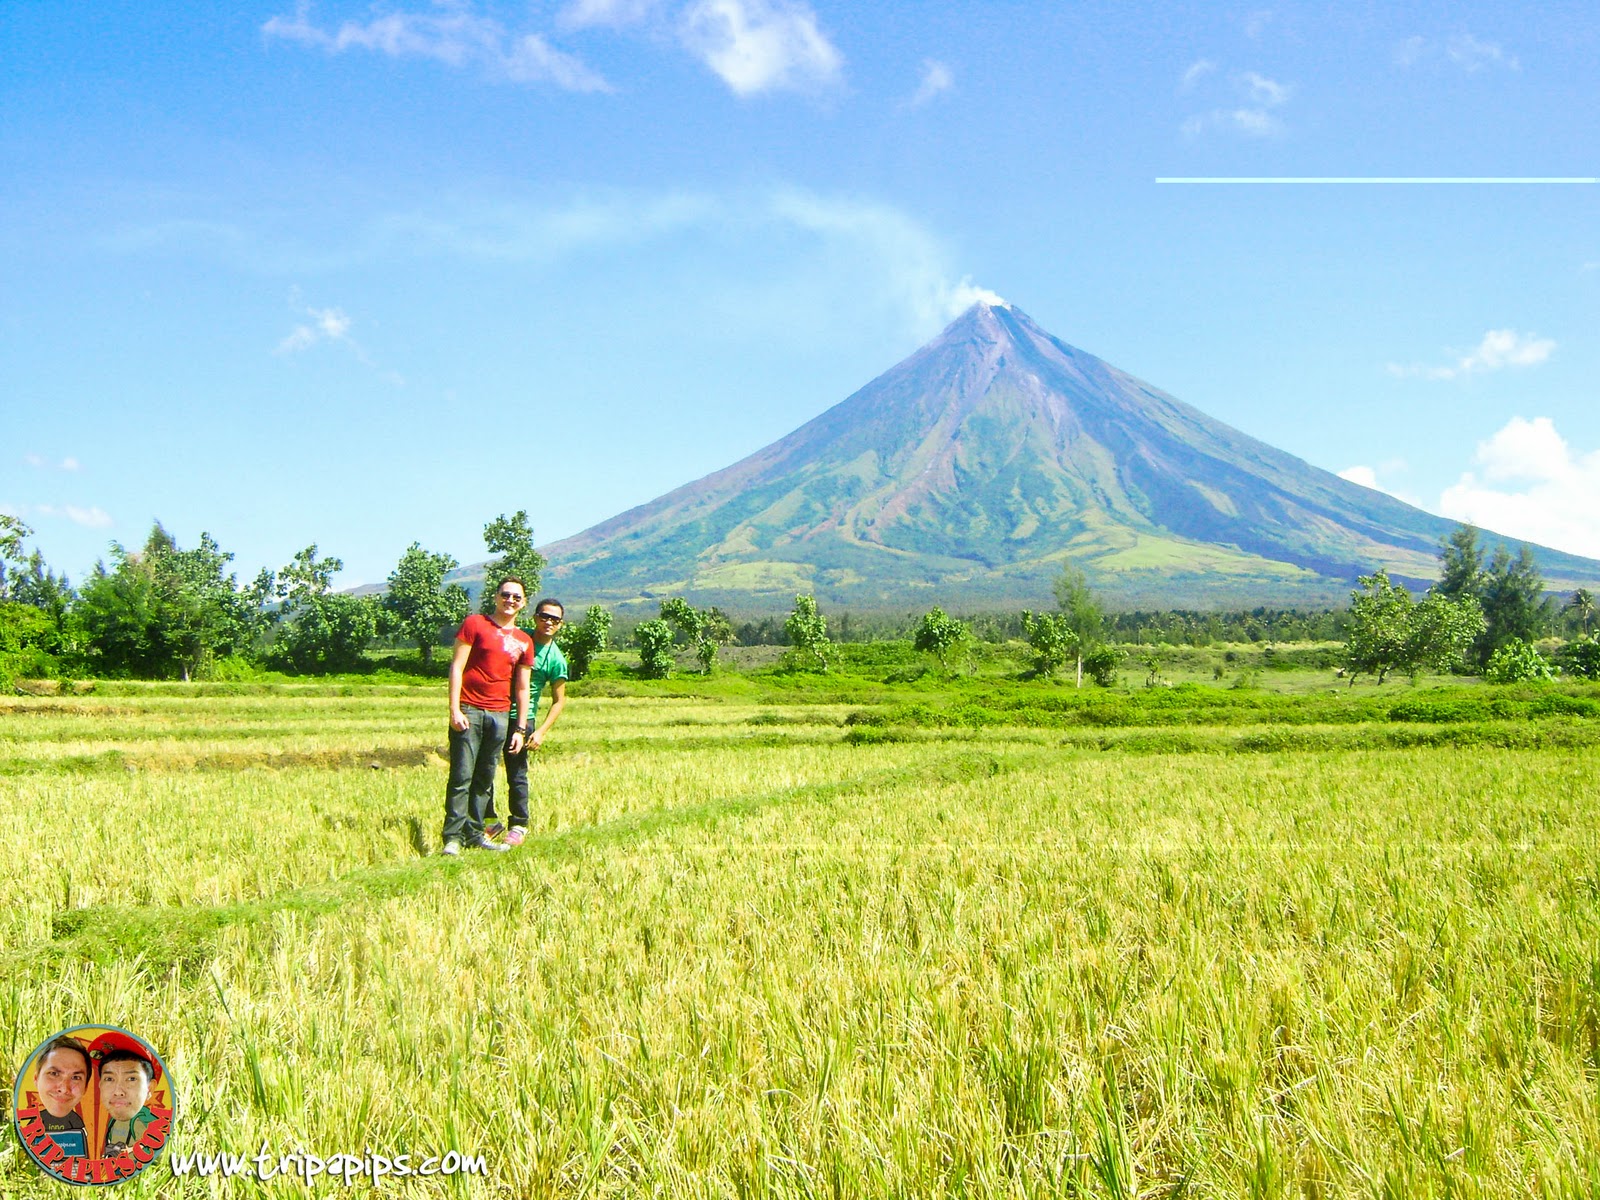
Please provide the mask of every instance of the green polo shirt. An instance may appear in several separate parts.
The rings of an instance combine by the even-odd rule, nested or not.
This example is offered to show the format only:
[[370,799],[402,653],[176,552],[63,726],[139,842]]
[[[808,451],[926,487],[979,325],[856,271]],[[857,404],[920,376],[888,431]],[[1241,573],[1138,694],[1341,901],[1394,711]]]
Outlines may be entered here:
[[[530,686],[530,706],[535,716],[545,684],[567,680],[569,676],[568,664],[559,646],[553,640],[543,645],[535,645]],[[510,718],[511,727],[515,728],[518,723],[518,707],[513,694]],[[530,716],[529,725],[534,723]]]

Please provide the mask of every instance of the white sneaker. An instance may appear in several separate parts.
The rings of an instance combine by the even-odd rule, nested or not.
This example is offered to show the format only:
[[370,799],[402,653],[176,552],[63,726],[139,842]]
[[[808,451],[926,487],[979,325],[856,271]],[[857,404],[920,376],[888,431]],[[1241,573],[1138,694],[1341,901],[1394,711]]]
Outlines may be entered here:
[[461,851],[461,845],[459,841],[455,839],[448,839],[441,848],[440,854],[448,856],[458,856]]
[[467,844],[472,848],[500,852],[509,852],[512,848],[505,844],[492,841],[481,835],[475,840]]

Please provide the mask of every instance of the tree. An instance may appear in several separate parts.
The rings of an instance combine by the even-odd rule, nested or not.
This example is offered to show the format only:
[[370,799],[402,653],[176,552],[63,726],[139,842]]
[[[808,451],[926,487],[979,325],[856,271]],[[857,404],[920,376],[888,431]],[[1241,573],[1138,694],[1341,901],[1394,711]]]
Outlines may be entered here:
[[608,647],[612,616],[600,606],[594,605],[587,610],[581,622],[564,624],[556,639],[568,661],[571,677],[575,680],[585,677],[595,657]]
[[492,615],[496,605],[495,589],[505,577],[515,575],[523,580],[529,601],[517,618],[519,623],[531,622],[542,573],[547,560],[534,548],[534,533],[526,510],[519,510],[509,518],[503,514],[484,526],[484,538],[487,549],[494,557],[488,562],[479,611]]
[[1587,638],[1589,633],[1588,626],[1596,611],[1593,595],[1589,589],[1580,587],[1574,591],[1562,611],[1575,614],[1580,623],[1582,637]]
[[803,665],[810,664],[826,673],[831,643],[828,637],[826,618],[819,613],[815,599],[811,595],[797,594],[793,609],[785,621],[784,628],[795,657]]
[[277,572],[275,594],[283,601],[277,615],[280,627],[270,652],[270,660],[299,672],[316,673],[354,670],[364,664],[364,652],[377,633],[380,608],[373,598],[332,594],[332,578],[344,565],[337,557],[319,558],[316,543],[298,552],[293,561]]
[[670,677],[674,664],[674,631],[667,621],[659,618],[639,623],[634,629],[634,639],[640,653],[641,664],[640,671],[645,678],[662,679]]
[[26,569],[13,574],[9,580],[12,599],[39,609],[47,613],[58,629],[64,629],[67,613],[76,597],[66,576],[56,574],[47,567],[39,550],[35,549],[23,565]]
[[1023,610],[1022,621],[1025,637],[1035,652],[1034,668],[1037,675],[1053,676],[1078,649],[1077,635],[1072,631],[1064,614],[1041,613],[1036,615],[1031,610]]
[[431,663],[441,628],[458,625],[466,618],[469,608],[467,591],[459,584],[444,584],[445,576],[458,565],[457,560],[448,554],[427,552],[416,542],[412,542],[388,578],[388,586],[381,603],[393,622],[409,640],[417,645],[423,663]]
[[1451,599],[1476,598],[1481,608],[1486,626],[1473,643],[1470,656],[1475,666],[1484,667],[1496,649],[1514,639],[1532,642],[1551,617],[1550,605],[1542,601],[1544,586],[1531,549],[1523,544],[1514,558],[1503,543],[1488,557],[1479,540],[1479,530],[1471,525],[1462,525],[1440,543],[1441,579],[1435,590]]
[[715,665],[720,646],[732,640],[734,635],[731,621],[718,609],[697,610],[682,597],[673,597],[660,603],[660,616],[693,648],[704,674],[709,674]]
[[113,542],[114,571],[98,563],[73,610],[74,620],[84,632],[93,663],[108,673],[149,678],[194,677],[205,674],[213,660],[247,649],[255,627],[249,597],[237,589],[234,576],[223,573],[233,554],[222,551],[208,533],[202,533],[199,546],[185,552],[158,522],[154,525],[143,549],[136,554]]
[[1538,571],[1531,548],[1522,544],[1515,559],[1502,544],[1497,547],[1487,572],[1480,601],[1486,625],[1485,632],[1477,642],[1478,660],[1486,665],[1494,651],[1514,640],[1533,643],[1551,616],[1550,607],[1543,603],[1544,583]]
[[8,513],[0,512],[0,600],[13,599],[14,571],[24,564],[23,553],[24,541],[33,535],[33,530],[18,518]]
[[970,644],[971,636],[970,628],[966,623],[947,616],[941,608],[936,606],[924,615],[915,628],[913,641],[916,651],[932,654],[938,661],[942,669],[949,670],[951,658],[957,655]]
[[1092,652],[1100,643],[1105,619],[1103,610],[1090,589],[1084,571],[1070,564],[1064,564],[1061,575],[1056,581],[1053,588],[1058,607],[1075,639],[1073,651],[1076,657],[1076,686],[1082,687],[1085,656]]
[[1435,589],[1442,595],[1457,600],[1470,596],[1481,601],[1485,580],[1485,553],[1479,541],[1480,532],[1476,526],[1469,523],[1460,525],[1449,535],[1440,541],[1441,577]]
[[1346,659],[1352,687],[1359,673],[1374,674],[1380,686],[1391,671],[1415,674],[1425,668],[1442,669],[1457,661],[1483,628],[1484,621],[1476,600],[1469,595],[1456,600],[1432,589],[1421,603],[1414,602],[1408,590],[1392,583],[1383,569],[1359,579],[1360,588],[1352,592]]

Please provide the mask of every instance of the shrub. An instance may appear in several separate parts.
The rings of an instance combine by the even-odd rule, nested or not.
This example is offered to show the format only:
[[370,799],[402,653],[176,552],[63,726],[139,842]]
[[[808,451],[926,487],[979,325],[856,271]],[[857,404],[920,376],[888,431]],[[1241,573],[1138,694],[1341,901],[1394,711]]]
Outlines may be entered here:
[[1503,684],[1552,680],[1556,674],[1532,645],[1520,639],[1513,638],[1493,652],[1485,669],[1484,678],[1491,683]]
[[1108,645],[1102,645],[1085,654],[1083,660],[1084,670],[1097,685],[1104,687],[1114,687],[1118,681],[1118,673],[1126,655],[1121,649]]
[[1586,679],[1600,680],[1600,639],[1585,637],[1573,642],[1567,646],[1561,656],[1562,665],[1569,674]]
[[674,664],[674,630],[665,620],[657,618],[640,623],[634,630],[634,639],[640,653],[641,664],[640,671],[645,678],[664,679],[670,677]]

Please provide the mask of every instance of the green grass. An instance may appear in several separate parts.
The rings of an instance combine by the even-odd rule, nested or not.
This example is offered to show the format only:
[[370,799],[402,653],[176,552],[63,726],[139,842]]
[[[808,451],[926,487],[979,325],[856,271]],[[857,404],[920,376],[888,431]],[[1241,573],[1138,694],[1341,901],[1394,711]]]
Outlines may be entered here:
[[[415,1196],[1595,1196],[1600,1190],[1600,795],[1593,689],[1362,688],[1298,696],[1216,687],[1103,691],[988,679],[907,684],[776,674],[582,686],[534,770],[534,836],[514,854],[439,858],[443,688],[135,687],[0,703],[0,1042],[7,1071],[54,1029],[98,1020],[133,1027],[163,1051],[181,1090],[175,1150],[483,1152],[491,1177],[396,1184]],[[177,1180],[159,1163],[118,1194],[206,1196],[230,1186]],[[12,1140],[0,1148],[0,1194],[50,1194]],[[282,1181],[246,1191],[304,1195]]]

